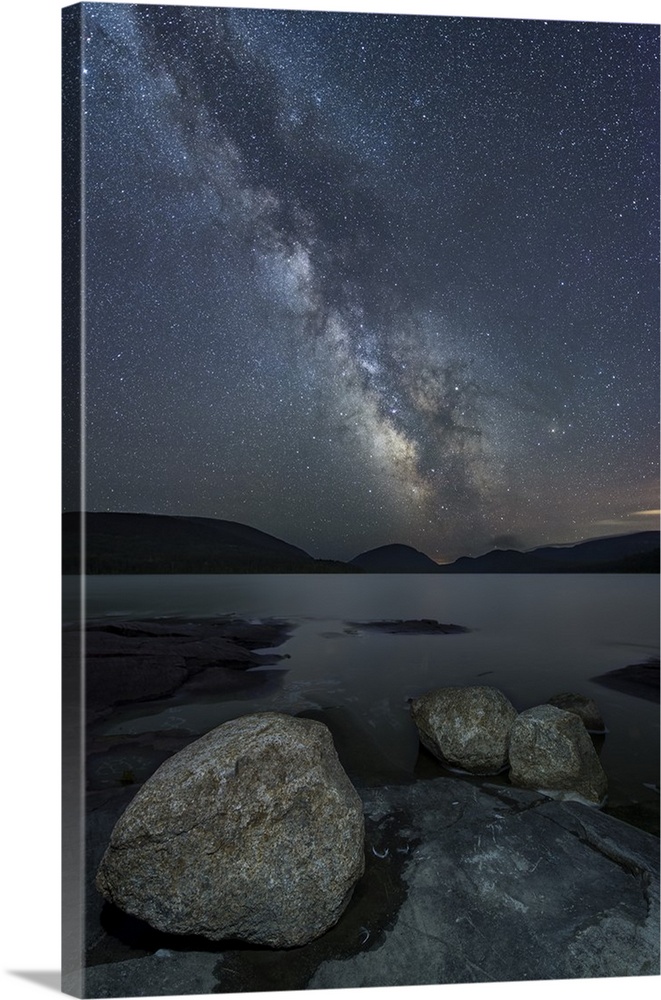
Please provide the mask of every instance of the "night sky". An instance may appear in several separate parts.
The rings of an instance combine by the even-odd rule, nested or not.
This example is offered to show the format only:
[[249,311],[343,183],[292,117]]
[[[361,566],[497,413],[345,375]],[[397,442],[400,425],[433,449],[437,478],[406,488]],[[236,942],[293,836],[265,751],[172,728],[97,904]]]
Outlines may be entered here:
[[[499,546],[525,547],[658,527],[658,189],[658,28],[646,25],[88,4],[84,8],[86,492],[87,509],[200,515],[241,521],[290,541],[316,556],[343,559],[389,541],[412,545],[442,562]],[[80,510],[80,498],[64,484],[67,506]]]

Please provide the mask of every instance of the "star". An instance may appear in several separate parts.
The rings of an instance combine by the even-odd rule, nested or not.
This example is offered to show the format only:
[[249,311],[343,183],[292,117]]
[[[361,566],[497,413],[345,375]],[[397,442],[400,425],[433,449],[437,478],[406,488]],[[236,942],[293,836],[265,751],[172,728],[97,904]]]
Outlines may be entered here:
[[[653,25],[157,6],[90,4],[82,6],[82,88],[85,114],[86,462],[89,509],[145,510],[240,519],[324,557],[347,558],[387,539],[453,557],[481,552],[505,530],[532,545],[591,536],[606,493],[622,511],[656,509],[658,378],[658,150],[649,137],[658,134],[658,38]],[[75,470],[64,478],[68,506],[78,505]]]

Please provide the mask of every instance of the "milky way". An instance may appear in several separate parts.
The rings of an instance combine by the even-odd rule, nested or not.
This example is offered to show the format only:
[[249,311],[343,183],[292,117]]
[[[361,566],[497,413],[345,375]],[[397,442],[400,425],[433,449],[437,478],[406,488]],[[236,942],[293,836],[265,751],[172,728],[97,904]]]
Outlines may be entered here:
[[88,4],[82,17],[85,163],[85,256],[86,506],[92,510],[139,510],[240,520],[289,540],[317,556],[347,558],[378,544],[402,541],[444,561],[497,544],[535,545],[658,526],[658,27],[634,25]]

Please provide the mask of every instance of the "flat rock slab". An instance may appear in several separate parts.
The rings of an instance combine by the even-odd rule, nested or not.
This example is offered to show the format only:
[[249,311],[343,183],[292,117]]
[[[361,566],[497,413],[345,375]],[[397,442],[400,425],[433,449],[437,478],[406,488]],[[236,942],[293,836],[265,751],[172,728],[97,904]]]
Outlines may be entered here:
[[164,654],[160,656],[130,656],[87,657],[85,676],[86,707],[91,719],[95,712],[101,712],[109,706],[146,701],[171,695],[183,685],[190,675],[184,664],[177,657]]
[[465,633],[471,630],[463,626],[455,624],[446,624],[433,620],[422,619],[424,620],[392,620],[357,622],[348,622],[347,625],[351,628],[382,632],[388,634],[409,634],[413,635],[420,634],[452,634]]
[[649,835],[579,803],[556,803],[534,793],[492,786],[480,789],[450,778],[404,786],[364,791],[366,813],[374,820],[400,810],[409,818],[411,839],[420,841],[411,851],[402,876],[409,892],[381,946],[344,960],[323,962],[307,985],[311,988],[339,988],[648,975],[659,974],[659,896],[658,841]]
[[230,617],[191,619],[169,618],[139,620],[105,619],[88,622],[87,633],[101,632],[129,638],[139,637],[200,639],[222,637],[250,649],[275,645],[281,643],[292,628],[290,623],[275,620],[251,621]]
[[203,952],[178,952],[167,949],[159,949],[155,954],[139,959],[99,965],[85,970],[82,977],[78,974],[62,975],[62,991],[89,997],[107,998],[128,997],[142,997],[207,994],[211,984],[217,981],[214,971],[222,960],[220,956]]
[[[162,618],[151,620],[131,620],[113,619],[89,622],[83,633],[76,625],[65,627],[63,639],[63,661],[66,672],[78,670],[84,640],[86,675],[86,706],[91,720],[101,715],[114,705],[153,700],[170,696],[202,672],[206,672],[205,686],[224,690],[227,670],[243,671],[252,667],[270,665],[282,659],[280,655],[255,651],[279,645],[287,639],[294,626],[282,621],[248,621],[232,618],[186,620]],[[224,671],[215,675],[208,668]]]

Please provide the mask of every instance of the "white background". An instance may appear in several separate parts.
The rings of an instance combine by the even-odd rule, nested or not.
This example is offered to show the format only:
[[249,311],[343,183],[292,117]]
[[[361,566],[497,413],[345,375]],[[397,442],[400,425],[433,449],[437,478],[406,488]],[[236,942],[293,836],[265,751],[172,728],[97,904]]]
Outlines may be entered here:
[[[3,7],[1,27],[2,117],[2,250],[3,326],[0,336],[0,393],[2,438],[0,548],[4,584],[0,606],[3,640],[0,653],[3,752],[0,765],[2,845],[0,989],[7,1000],[46,997],[51,990],[38,975],[60,969],[60,662],[59,645],[60,385],[59,242],[60,0],[13,0]],[[236,2],[223,5],[487,16],[526,17],[656,23],[661,18],[652,0],[468,0],[365,2]],[[443,996],[444,1000],[497,1000],[528,997],[555,998],[559,991],[570,1000],[635,992],[638,1000],[656,996],[659,978],[630,979],[416,988],[361,991],[358,999]],[[335,990],[319,995],[334,1000]]]

